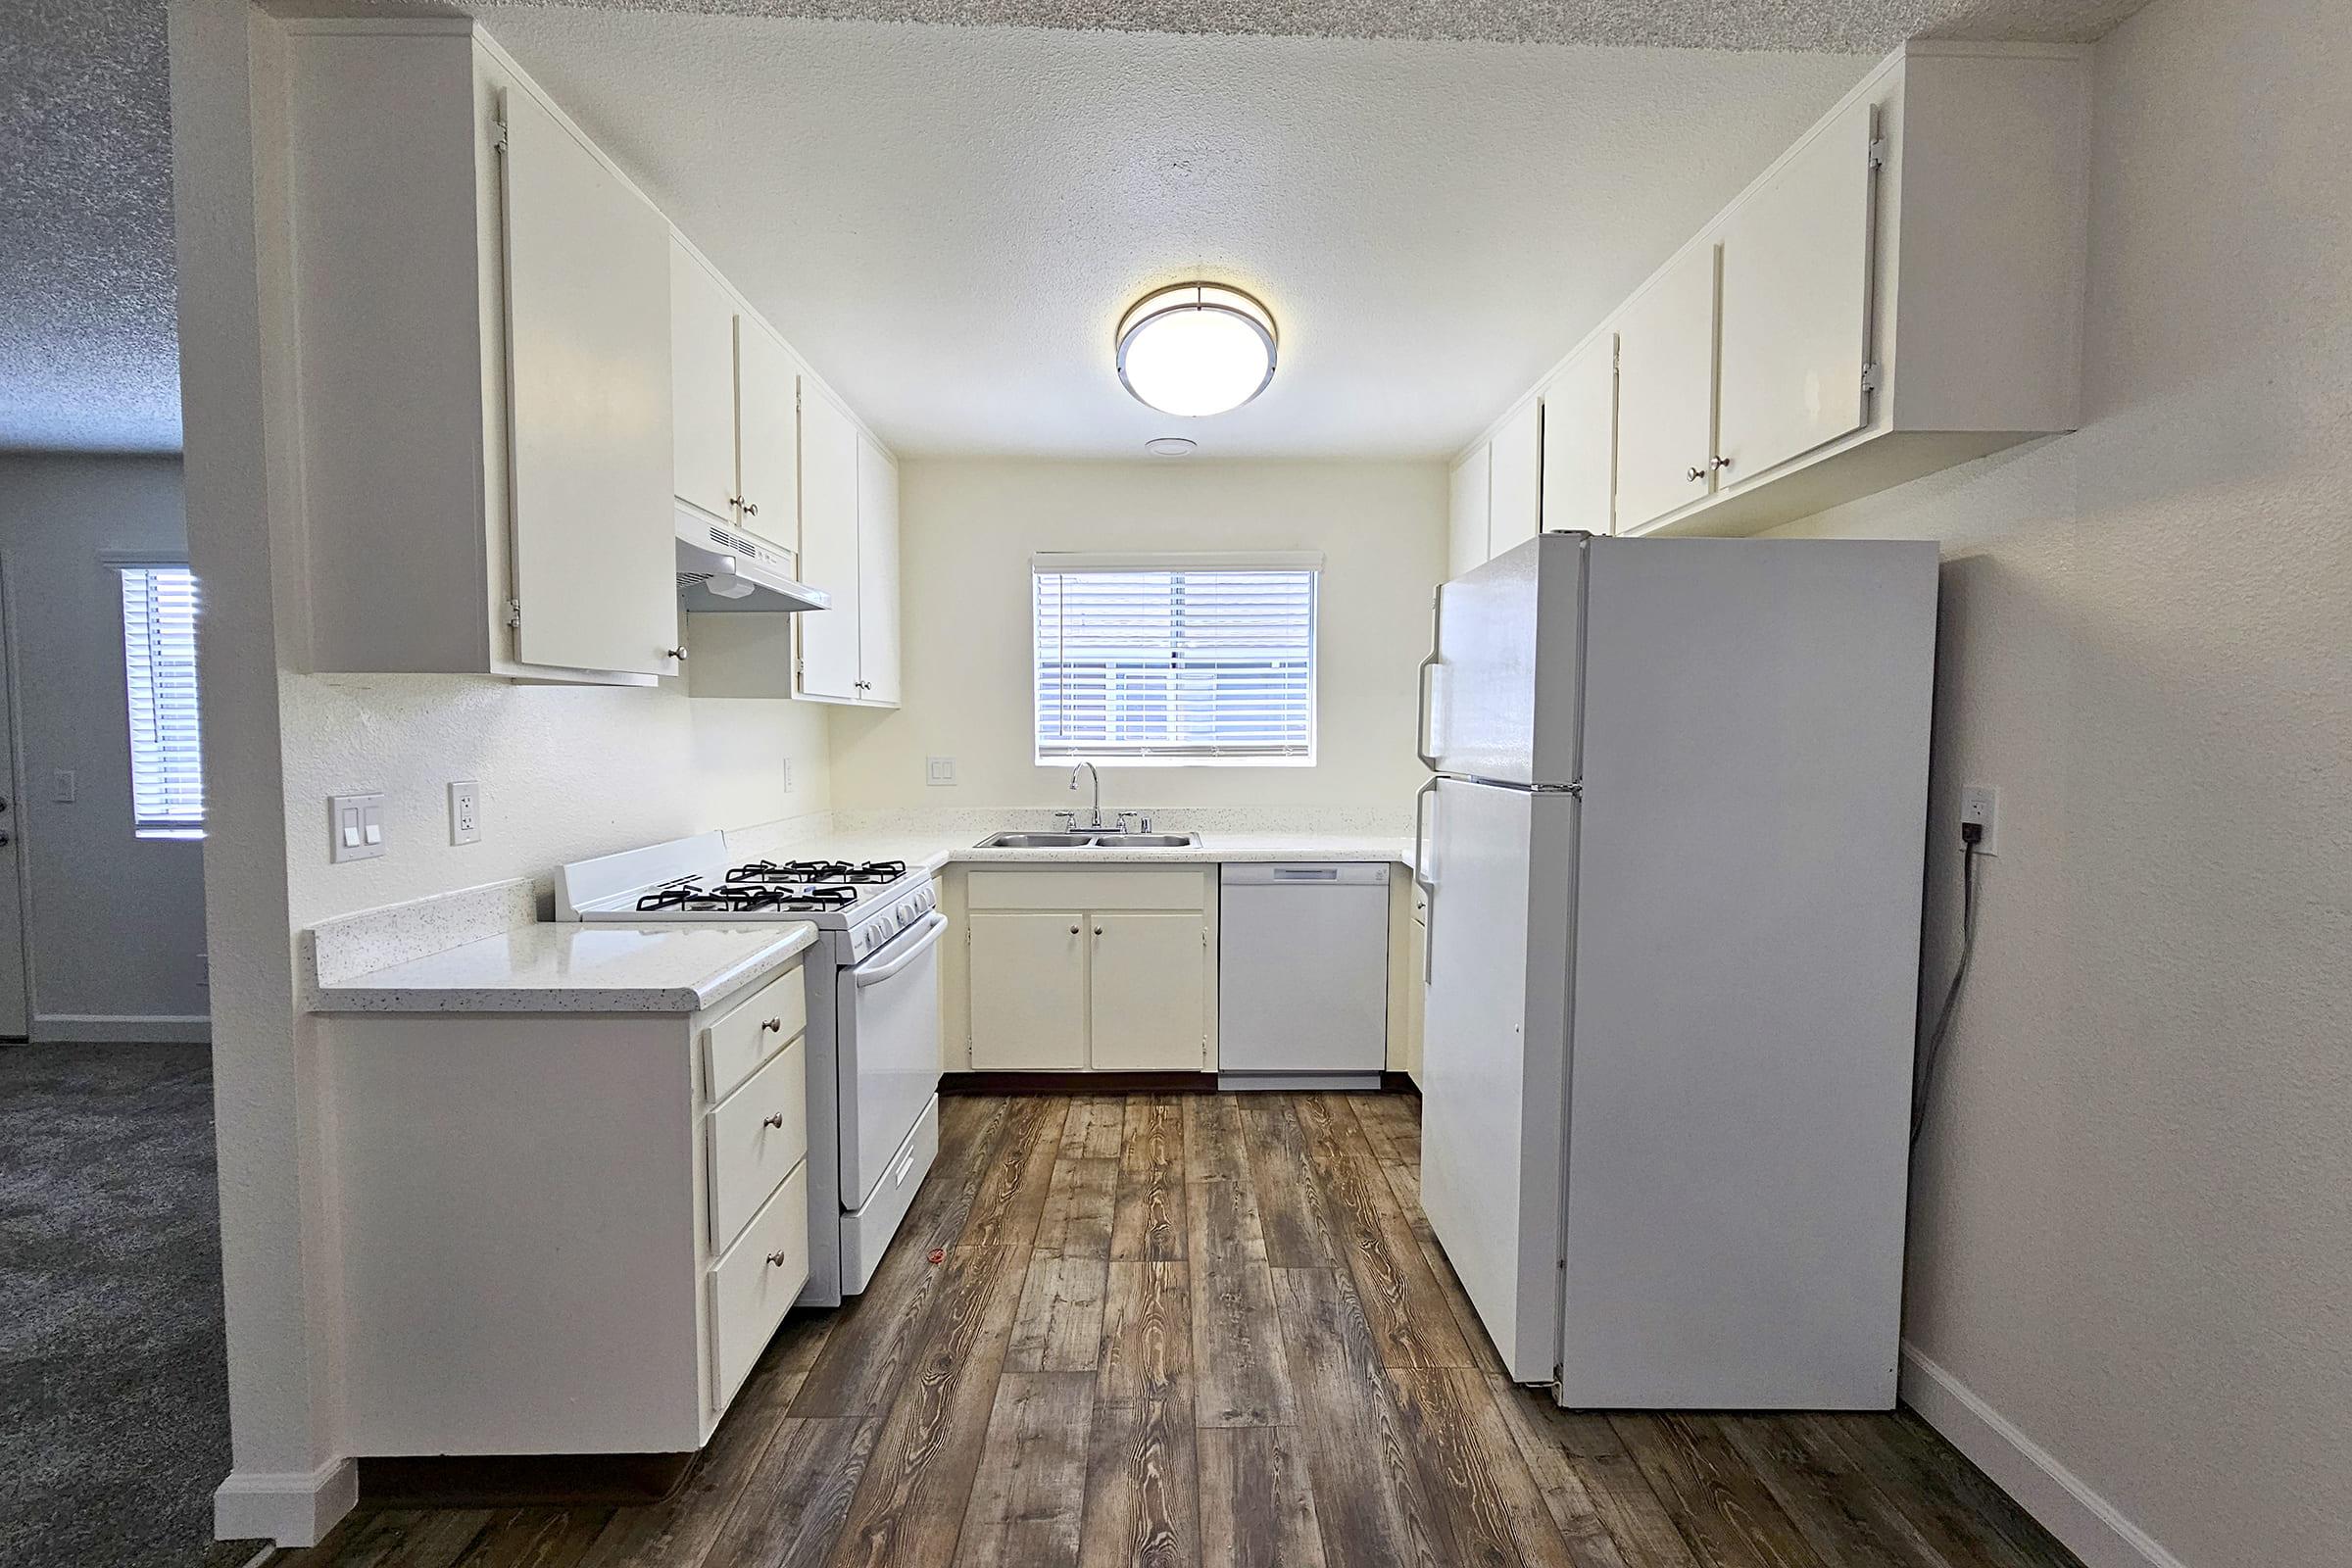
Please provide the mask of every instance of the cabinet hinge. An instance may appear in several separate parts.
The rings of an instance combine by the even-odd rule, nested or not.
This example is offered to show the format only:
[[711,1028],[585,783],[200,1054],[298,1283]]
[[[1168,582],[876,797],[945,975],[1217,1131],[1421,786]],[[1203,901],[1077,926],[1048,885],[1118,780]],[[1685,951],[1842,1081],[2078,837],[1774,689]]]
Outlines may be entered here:
[[494,150],[502,153],[508,150],[510,144],[509,129],[505,122],[494,122],[491,135],[491,143]]
[[1869,144],[1868,153],[1869,167],[1877,169],[1886,167],[1889,153],[1888,140],[1883,136],[1873,137]]
[[1867,393],[1875,393],[1881,390],[1882,381],[1881,367],[1877,362],[1869,362],[1863,367],[1860,381],[1860,389]]
[[521,607],[517,599],[511,599],[506,602],[505,612],[505,622],[509,627],[519,628],[521,614]]

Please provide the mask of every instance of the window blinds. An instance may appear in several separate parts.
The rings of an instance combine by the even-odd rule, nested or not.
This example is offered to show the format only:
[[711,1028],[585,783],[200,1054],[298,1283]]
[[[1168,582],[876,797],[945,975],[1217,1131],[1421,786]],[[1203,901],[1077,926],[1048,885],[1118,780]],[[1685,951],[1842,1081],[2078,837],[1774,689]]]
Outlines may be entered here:
[[1312,759],[1314,726],[1314,629],[1318,572],[1312,569],[1250,569],[1233,565],[1059,569],[1033,565],[1036,752],[1039,760],[1167,760],[1234,759]]
[[181,566],[123,566],[122,570],[130,755],[135,827],[142,829],[194,829],[202,826],[204,815],[195,643],[198,591],[193,572]]

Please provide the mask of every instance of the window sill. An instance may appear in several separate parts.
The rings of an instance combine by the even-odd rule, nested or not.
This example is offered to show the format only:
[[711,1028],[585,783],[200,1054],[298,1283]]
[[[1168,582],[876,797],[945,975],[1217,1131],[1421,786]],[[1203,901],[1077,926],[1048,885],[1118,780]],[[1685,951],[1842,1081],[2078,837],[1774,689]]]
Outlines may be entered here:
[[202,826],[189,827],[183,826],[173,827],[141,825],[134,829],[134,837],[144,840],[184,840],[201,841],[207,836]]
[[1122,755],[1038,757],[1035,764],[1042,768],[1072,768],[1082,764],[1091,764],[1102,769],[1128,768],[1303,768],[1316,766],[1314,756],[1248,758],[1143,757]]

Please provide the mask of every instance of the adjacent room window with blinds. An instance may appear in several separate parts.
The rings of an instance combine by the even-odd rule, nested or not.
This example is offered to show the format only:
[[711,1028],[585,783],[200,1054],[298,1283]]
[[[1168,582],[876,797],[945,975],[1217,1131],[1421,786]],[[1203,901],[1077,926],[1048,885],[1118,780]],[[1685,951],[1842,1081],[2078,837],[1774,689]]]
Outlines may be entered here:
[[1040,555],[1032,560],[1036,760],[1042,763],[1079,760],[1148,765],[1244,763],[1266,765],[1310,765],[1314,758],[1316,605],[1321,557],[1312,555],[1245,554],[1216,556]]
[[129,741],[135,830],[149,836],[196,836],[202,832],[204,812],[195,640],[198,589],[193,573],[183,565],[121,565],[125,652]]

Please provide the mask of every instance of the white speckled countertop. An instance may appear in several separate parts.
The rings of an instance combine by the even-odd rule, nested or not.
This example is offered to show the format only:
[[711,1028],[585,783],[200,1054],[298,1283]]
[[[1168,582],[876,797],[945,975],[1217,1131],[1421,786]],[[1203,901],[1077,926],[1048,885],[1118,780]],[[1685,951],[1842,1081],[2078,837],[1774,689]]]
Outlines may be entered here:
[[607,1012],[692,1013],[773,974],[817,940],[814,924],[797,921],[750,926],[524,923],[495,935],[317,987],[313,1009],[322,1012]]
[[976,846],[989,832],[933,830],[841,832],[794,843],[790,851],[798,857],[858,861],[887,858],[903,858],[935,874],[948,864],[1215,863],[1230,861],[1325,861],[1411,863],[1413,846],[1410,837],[1361,833],[1200,831],[1200,844],[1183,848],[1108,847],[1023,849],[983,849]]

